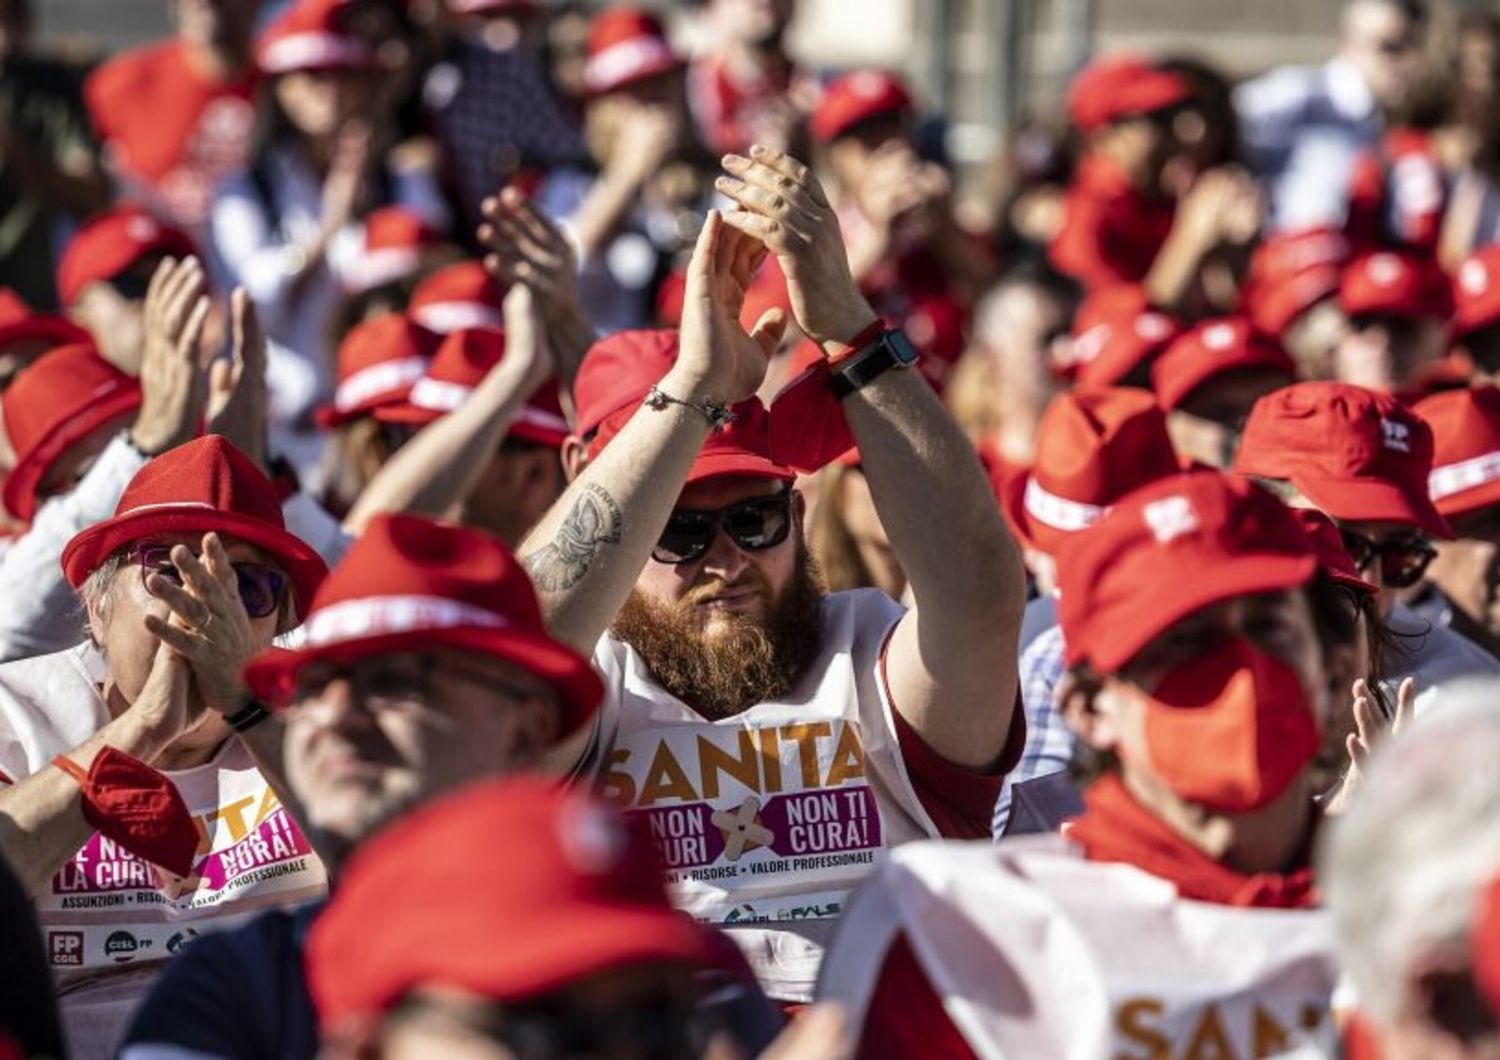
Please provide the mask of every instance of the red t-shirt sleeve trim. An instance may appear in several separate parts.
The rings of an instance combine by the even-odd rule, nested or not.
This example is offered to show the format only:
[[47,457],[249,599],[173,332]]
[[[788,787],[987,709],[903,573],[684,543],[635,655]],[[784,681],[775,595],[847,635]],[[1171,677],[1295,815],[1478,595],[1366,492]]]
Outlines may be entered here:
[[902,1060],[919,1056],[927,1060],[976,1060],[976,1055],[949,1017],[903,932],[892,943],[881,969],[865,1015],[858,1054],[861,1060]]
[[980,771],[952,763],[931,749],[900,712],[890,692],[886,668],[889,636],[880,654],[880,679],[891,713],[901,755],[916,794],[943,839],[974,839],[990,837],[994,809],[1005,776],[1015,768],[1025,747],[1027,733],[1025,716],[1018,691],[1005,746],[997,766],[991,770]]

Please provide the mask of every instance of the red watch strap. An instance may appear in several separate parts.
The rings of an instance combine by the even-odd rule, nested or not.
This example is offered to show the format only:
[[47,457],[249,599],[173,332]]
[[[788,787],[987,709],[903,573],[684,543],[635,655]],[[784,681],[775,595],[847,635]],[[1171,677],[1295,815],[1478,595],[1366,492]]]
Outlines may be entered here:
[[878,317],[846,343],[841,343],[843,348],[834,354],[825,355],[829,367],[834,367],[853,356],[879,338],[887,329],[886,321]]

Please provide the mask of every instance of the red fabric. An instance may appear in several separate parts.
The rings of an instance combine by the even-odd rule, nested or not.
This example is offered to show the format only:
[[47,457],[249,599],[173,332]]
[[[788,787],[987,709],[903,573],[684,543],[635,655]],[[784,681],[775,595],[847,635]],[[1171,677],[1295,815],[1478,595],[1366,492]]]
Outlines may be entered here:
[[674,329],[641,329],[619,331],[600,339],[591,346],[580,365],[572,386],[578,434],[585,436],[598,430],[605,419],[622,409],[637,404],[656,382],[665,376],[675,362],[678,351],[678,332]]
[[862,1060],[908,1060],[914,1056],[927,1060],[978,1060],[976,1055],[948,1016],[903,932],[895,939],[887,953],[866,1012],[857,1055]]
[[1297,376],[1296,364],[1276,340],[1258,331],[1247,317],[1233,316],[1204,320],[1173,341],[1152,365],[1152,386],[1163,409],[1179,408],[1195,390],[1221,375],[1249,369],[1282,374],[1289,385]]
[[116,748],[106,747],[96,754],[88,772],[61,755],[53,762],[81,784],[83,816],[94,829],[132,853],[183,877],[190,873],[200,837],[179,791],[164,774]]
[[1348,1017],[1343,1029],[1342,1038],[1342,1060],[1380,1060],[1381,1054],[1378,1036],[1369,1023],[1357,1010]]
[[1351,243],[1358,249],[1369,250],[1394,244],[1429,253],[1436,251],[1446,204],[1443,169],[1427,132],[1404,127],[1388,130],[1378,148],[1364,153],[1356,161],[1352,172],[1345,230]]
[[1461,263],[1455,275],[1454,293],[1455,309],[1452,332],[1455,339],[1474,331],[1488,327],[1500,321],[1500,245],[1491,245],[1477,250]]
[[1123,118],[1148,114],[1173,107],[1189,100],[1194,95],[1191,84],[1179,75],[1159,68],[1147,60],[1131,54],[1116,54],[1094,61],[1073,80],[1068,93],[1067,108],[1070,121],[1087,133]]
[[837,138],[856,124],[877,116],[909,113],[914,107],[912,96],[900,77],[887,72],[875,70],[858,70],[840,77],[827,86],[810,116],[809,131],[815,143],[826,143]]
[[710,55],[694,62],[689,69],[690,99],[699,130],[708,146],[716,152],[745,152],[755,139],[761,113],[771,107],[780,105],[791,87],[793,68],[789,63],[776,66],[749,79],[736,79],[720,57]]
[[1500,1011],[1500,877],[1483,889],[1477,901],[1477,911],[1472,931],[1471,946],[1475,980],[1492,1011]]
[[218,182],[245,162],[257,77],[253,70],[228,83],[205,79],[189,65],[182,45],[175,40],[119,55],[99,67],[85,82],[84,93],[95,127],[111,151],[112,161],[124,172],[156,187],[175,214],[191,200],[190,218],[206,217],[209,200]]
[[135,206],[123,206],[93,216],[77,231],[65,249],[58,266],[57,283],[60,300],[64,306],[72,306],[90,283],[108,281],[125,272],[137,263],[158,254],[182,257],[198,253],[192,239],[185,233],[162,222],[143,209]]
[[1092,289],[1117,284],[1137,283],[1144,279],[1170,233],[1176,206],[1171,200],[1149,198],[1133,187],[1115,164],[1097,155],[1084,158],[1065,197],[1063,221],[1048,250],[1053,266]]
[[263,72],[277,75],[297,71],[369,68],[376,64],[376,57],[364,40],[348,31],[346,21],[351,5],[348,0],[293,0],[261,35],[256,45],[256,62]]
[[673,48],[659,19],[652,13],[633,7],[618,7],[603,11],[590,22],[586,45],[587,56],[584,69],[584,81],[589,92],[598,94],[611,92],[637,82],[679,69],[684,64]]
[[34,340],[58,345],[72,343],[93,343],[88,332],[62,317],[39,313],[30,306],[12,288],[0,287],[0,350],[13,343]]
[[[1444,391],[1423,399],[1412,410],[1432,427],[1434,442],[1433,467],[1437,469],[1473,461],[1480,464],[1485,461],[1499,459],[1500,449],[1500,390],[1490,385]],[[1440,513],[1449,518],[1471,513],[1500,503],[1500,480],[1491,469],[1486,468],[1449,486],[1446,482],[1440,496],[1434,488],[1435,503]]]
[[1426,318],[1446,320],[1453,312],[1453,291],[1448,277],[1434,259],[1426,255],[1403,251],[1381,250],[1355,259],[1346,267],[1339,287],[1339,305],[1346,315],[1381,314],[1413,319]]
[[1345,586],[1373,596],[1378,593],[1378,587],[1360,577],[1353,560],[1344,546],[1341,534],[1336,524],[1322,512],[1309,508],[1295,508],[1292,513],[1307,535],[1317,557],[1320,570],[1333,580]]
[[368,413],[378,407],[403,401],[409,394],[415,379],[410,371],[404,370],[391,378],[390,385],[373,389],[361,384],[359,380],[371,377],[362,374],[384,365],[417,367],[420,361],[430,363],[439,345],[437,336],[400,314],[395,312],[382,314],[357,325],[345,336],[338,349],[338,382],[334,402],[315,409],[314,419],[324,428],[332,428]]
[[998,766],[991,772],[979,772],[952,763],[931,749],[898,710],[893,710],[894,725],[903,760],[919,800],[944,839],[981,839],[990,837],[995,807],[1004,779],[1018,764],[1025,745],[1027,732],[1025,714],[1018,692],[1005,745]]
[[1067,825],[1066,837],[1079,844],[1090,861],[1126,863],[1174,884],[1184,898],[1228,906],[1285,909],[1314,907],[1319,899],[1309,861],[1310,842],[1299,856],[1299,867],[1287,874],[1264,873],[1246,876],[1224,866],[1191,845],[1131,797],[1120,778],[1110,775],[1097,780],[1084,792],[1085,813]]

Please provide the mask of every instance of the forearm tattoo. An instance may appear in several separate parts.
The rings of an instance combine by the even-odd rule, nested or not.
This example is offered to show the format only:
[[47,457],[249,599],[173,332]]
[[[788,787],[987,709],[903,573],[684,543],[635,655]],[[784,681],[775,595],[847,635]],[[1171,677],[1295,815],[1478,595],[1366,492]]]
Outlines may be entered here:
[[572,588],[584,578],[602,545],[620,543],[624,518],[618,504],[607,490],[596,484],[587,484],[559,526],[552,542],[525,557],[523,561],[538,589],[544,592],[558,592]]

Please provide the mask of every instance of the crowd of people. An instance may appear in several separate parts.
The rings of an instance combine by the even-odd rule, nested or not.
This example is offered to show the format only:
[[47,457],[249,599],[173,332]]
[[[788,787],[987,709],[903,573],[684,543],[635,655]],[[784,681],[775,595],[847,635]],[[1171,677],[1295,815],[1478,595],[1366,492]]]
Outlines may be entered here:
[[1075,74],[1057,117],[1029,119],[995,168],[1004,190],[978,197],[944,153],[944,125],[896,71],[807,69],[786,50],[795,0],[706,0],[686,11],[519,0],[171,0],[173,38],[78,71],[34,48],[26,0],[0,3],[0,1055],[185,1060],[304,1057],[693,1058],[1335,1057],[1429,1060],[1500,1057],[1500,124],[1500,16],[1403,0],[1345,0],[1331,58],[1235,81],[1196,56],[1104,52]]

